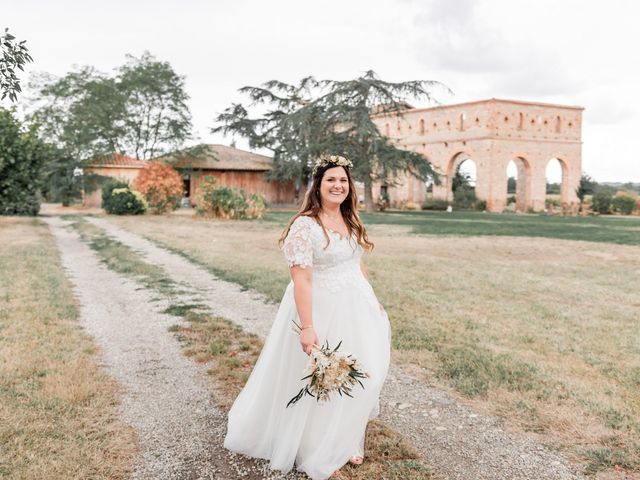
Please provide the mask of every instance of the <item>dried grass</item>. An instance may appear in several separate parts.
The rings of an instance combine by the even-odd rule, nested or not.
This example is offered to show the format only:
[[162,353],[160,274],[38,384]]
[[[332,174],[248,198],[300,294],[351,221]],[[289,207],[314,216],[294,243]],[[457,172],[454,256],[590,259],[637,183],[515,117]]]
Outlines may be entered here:
[[[409,235],[406,225],[373,225],[369,232],[376,244],[375,252],[365,259],[373,286],[392,318],[394,361],[410,366],[425,382],[446,389],[481,411],[501,415],[512,427],[560,449],[604,476],[621,468],[629,472],[640,473],[640,418],[640,331],[637,320],[640,303],[640,257],[638,247],[543,238],[430,236]],[[122,226],[165,245],[202,264],[218,274],[260,291],[277,302],[290,278],[276,244],[282,224],[263,222],[196,221],[188,217],[113,219]]]
[[46,227],[38,220],[18,218],[0,218],[0,329],[0,473],[0,477],[16,479],[49,479],[72,478],[115,479],[128,477],[137,451],[135,432],[120,420],[117,409],[119,392],[117,383],[97,367],[96,348],[92,341],[79,327],[77,308],[56,251],[53,239]]

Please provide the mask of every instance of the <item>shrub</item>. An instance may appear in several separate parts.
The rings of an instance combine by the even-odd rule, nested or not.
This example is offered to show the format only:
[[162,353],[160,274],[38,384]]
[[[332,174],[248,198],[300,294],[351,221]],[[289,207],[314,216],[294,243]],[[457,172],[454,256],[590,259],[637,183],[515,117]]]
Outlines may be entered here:
[[102,198],[102,206],[107,213],[120,215],[131,214],[143,214],[147,209],[147,204],[142,194],[130,188],[127,183],[119,180],[110,180],[103,185]]
[[122,188],[127,188],[130,186],[126,181],[112,178],[108,178],[102,185],[102,191],[101,195],[102,197],[102,204],[103,208],[107,209],[107,204],[111,201],[112,197],[112,190]]
[[607,191],[599,191],[593,195],[592,200],[592,206],[593,210],[601,214],[606,214],[610,212],[613,197],[611,193]]
[[459,186],[454,192],[454,206],[460,209],[473,209],[477,200],[474,187],[464,186]]
[[41,172],[48,150],[45,144],[37,138],[33,130],[24,131],[20,122],[13,115],[11,111],[0,108],[0,215],[37,215],[40,207],[38,193],[38,189],[40,185]]
[[247,218],[254,218],[259,219],[263,218],[267,208],[267,204],[264,195],[259,193],[255,193],[250,195],[249,199],[247,200],[248,206],[246,213]]
[[477,200],[475,206],[476,210],[481,211],[485,211],[487,206],[487,204],[486,200]]
[[426,199],[422,206],[423,211],[424,210],[445,211],[450,203],[446,200],[438,199]]
[[635,198],[630,195],[626,193],[622,193],[615,196],[612,201],[612,206],[614,211],[627,215],[630,215],[634,211],[636,202]]
[[255,193],[246,198],[243,191],[230,187],[220,186],[214,177],[206,176],[201,183],[198,191],[197,200],[197,213],[201,215],[225,219],[260,218],[264,215],[267,205],[263,195]]
[[152,213],[163,213],[175,210],[179,207],[181,199],[184,193],[182,178],[180,174],[171,166],[163,162],[150,162],[148,166],[141,170],[138,176],[133,183],[134,189],[140,192],[145,198]]

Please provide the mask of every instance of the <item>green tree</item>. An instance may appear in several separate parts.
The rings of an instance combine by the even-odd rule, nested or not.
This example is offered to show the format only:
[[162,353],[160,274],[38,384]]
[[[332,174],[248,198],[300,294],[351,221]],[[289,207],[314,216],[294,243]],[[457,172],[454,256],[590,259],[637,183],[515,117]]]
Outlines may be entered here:
[[33,61],[27,49],[25,40],[17,42],[15,37],[9,33],[9,29],[5,28],[4,34],[0,34],[0,99],[8,98],[14,102],[17,100],[17,93],[21,92],[21,88],[20,81],[16,73],[16,69],[23,71],[26,64]]
[[576,194],[580,201],[580,203],[583,203],[586,195],[590,195],[594,193],[597,186],[598,185],[596,181],[592,179],[588,174],[582,174],[579,185],[576,190]]
[[41,171],[46,155],[47,147],[37,136],[34,129],[25,129],[9,110],[0,108],[0,215],[37,215],[39,210],[38,189],[40,185]]
[[423,181],[440,179],[424,155],[398,148],[380,132],[373,119],[373,115],[396,115],[407,109],[407,101],[411,99],[432,100],[431,89],[444,85],[434,81],[411,81],[395,83],[383,81],[371,70],[356,79],[345,81],[325,80],[320,82],[308,76],[296,86],[272,80],[261,87],[245,87],[240,91],[249,95],[253,103],[267,106],[267,112],[252,118],[244,105],[233,105],[215,119],[222,125],[212,130],[239,135],[249,139],[250,146],[269,148],[274,152],[274,166],[273,177],[283,179],[295,178],[302,184],[306,184],[312,159],[321,153],[344,155],[352,161],[354,178],[364,182],[366,211],[373,211],[372,184],[377,178],[393,185],[394,176],[401,171],[406,171]]
[[175,73],[169,63],[158,61],[147,52],[140,58],[129,56],[126,64],[117,69],[116,75],[109,76],[89,66],[83,67],[60,78],[44,74],[31,85],[35,95],[30,106],[29,121],[38,127],[44,139],[57,148],[47,168],[50,173],[47,191],[62,193],[62,202],[78,194],[78,181],[72,176],[75,167],[86,167],[92,159],[114,153],[123,153],[143,159],[149,159],[180,147],[191,134],[191,115],[186,104],[188,97],[184,89],[184,79]]
[[547,182],[546,185],[546,194],[560,194],[561,192],[561,184],[557,183],[551,183]]
[[629,194],[617,194],[612,200],[611,205],[614,211],[627,215],[631,215],[635,209],[636,203],[636,199]]
[[187,104],[189,97],[185,90],[184,77],[177,74],[169,63],[156,60],[148,51],[139,58],[128,55],[126,64],[118,69],[119,74],[116,80],[116,87],[121,96],[123,121],[120,138],[123,150],[139,159],[150,159],[181,147],[190,136],[192,127],[190,111]]
[[612,206],[613,196],[611,192],[606,190],[602,190],[595,193],[592,198],[592,206],[594,210],[601,214],[605,214],[610,213],[611,207]]

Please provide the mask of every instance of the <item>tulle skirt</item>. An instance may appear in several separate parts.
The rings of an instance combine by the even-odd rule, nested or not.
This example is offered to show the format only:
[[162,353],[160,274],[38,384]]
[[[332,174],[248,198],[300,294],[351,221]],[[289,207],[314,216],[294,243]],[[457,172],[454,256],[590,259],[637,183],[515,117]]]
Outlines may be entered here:
[[356,285],[332,291],[314,283],[312,298],[314,327],[322,344],[326,339],[333,348],[342,340],[340,351],[352,353],[370,376],[363,381],[365,388],[354,387],[352,398],[335,395],[327,402],[318,402],[309,395],[287,409],[287,402],[306,384],[301,379],[309,357],[302,352],[298,338],[292,331],[293,321],[298,319],[293,293],[293,282],[287,287],[272,327],[259,358],[244,388],[235,401],[229,413],[228,428],[224,446],[233,451],[254,457],[268,459],[271,468],[287,472],[294,466],[315,480],[325,479],[342,466],[354,455],[364,455],[364,439],[367,422],[378,414],[379,395],[388,369],[390,357],[390,328],[386,313],[380,309],[374,293],[367,281],[363,277]]

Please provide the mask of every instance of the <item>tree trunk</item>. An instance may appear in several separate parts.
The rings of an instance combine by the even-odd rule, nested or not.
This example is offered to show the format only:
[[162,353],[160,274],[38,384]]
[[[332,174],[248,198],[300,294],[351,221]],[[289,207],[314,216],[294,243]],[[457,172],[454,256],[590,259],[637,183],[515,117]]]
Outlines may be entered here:
[[368,174],[364,176],[364,183],[365,205],[365,211],[368,213],[374,213],[374,207],[372,191],[372,181],[371,176]]

